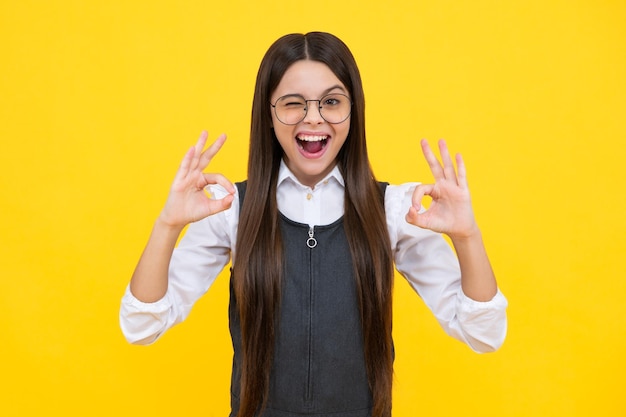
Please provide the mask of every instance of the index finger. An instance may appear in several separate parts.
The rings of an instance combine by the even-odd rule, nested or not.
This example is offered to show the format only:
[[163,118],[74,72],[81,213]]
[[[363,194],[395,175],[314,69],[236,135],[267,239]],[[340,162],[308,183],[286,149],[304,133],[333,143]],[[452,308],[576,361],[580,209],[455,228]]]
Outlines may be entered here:
[[438,144],[439,144],[440,153],[443,166],[444,176],[446,179],[458,181],[454,166],[447,146],[445,140],[441,139]]
[[445,177],[444,171],[442,166],[436,157],[429,145],[427,139],[422,139],[421,142],[422,151],[427,162],[433,175],[435,180],[444,179]]
[[212,159],[218,152],[226,141],[226,134],[222,134],[200,155],[199,168],[202,170],[204,170]]

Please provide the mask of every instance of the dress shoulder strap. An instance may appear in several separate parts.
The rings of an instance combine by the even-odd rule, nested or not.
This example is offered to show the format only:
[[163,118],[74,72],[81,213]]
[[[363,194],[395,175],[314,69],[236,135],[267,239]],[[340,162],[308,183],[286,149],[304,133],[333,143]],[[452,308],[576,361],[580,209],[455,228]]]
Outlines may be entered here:
[[247,184],[247,180],[245,181],[235,183],[236,188],[237,186],[238,192],[238,196],[240,210],[243,205],[243,203],[246,191]]
[[384,194],[385,196],[386,189],[389,184],[388,182],[382,182],[380,181],[378,182],[383,199],[384,199]]

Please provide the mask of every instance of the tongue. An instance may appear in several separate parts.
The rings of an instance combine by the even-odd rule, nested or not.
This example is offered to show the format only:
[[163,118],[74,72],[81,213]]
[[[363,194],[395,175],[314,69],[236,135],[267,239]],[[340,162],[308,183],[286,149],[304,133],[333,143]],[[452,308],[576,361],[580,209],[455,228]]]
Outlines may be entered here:
[[308,153],[316,153],[321,151],[323,147],[323,142],[321,141],[315,141],[309,142],[305,141],[301,141],[302,146],[304,150]]

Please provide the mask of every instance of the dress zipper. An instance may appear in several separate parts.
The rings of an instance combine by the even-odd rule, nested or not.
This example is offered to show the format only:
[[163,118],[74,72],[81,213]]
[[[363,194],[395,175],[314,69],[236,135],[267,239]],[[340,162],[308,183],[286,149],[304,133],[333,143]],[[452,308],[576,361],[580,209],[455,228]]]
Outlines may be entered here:
[[312,249],[313,248],[317,246],[317,241],[314,237],[314,226],[310,226],[309,228],[308,235],[309,237],[306,242],[307,246]]
[[[313,259],[313,253],[310,249],[309,254],[309,306],[308,341],[308,357],[307,382],[305,394],[305,407],[313,407],[313,377],[312,373],[313,359],[313,333],[312,329],[313,325],[313,310],[314,300],[313,302],[314,275],[312,267]],[[308,235],[309,236],[306,242],[308,248],[312,249],[317,246],[317,241],[314,236],[314,226],[309,226]]]

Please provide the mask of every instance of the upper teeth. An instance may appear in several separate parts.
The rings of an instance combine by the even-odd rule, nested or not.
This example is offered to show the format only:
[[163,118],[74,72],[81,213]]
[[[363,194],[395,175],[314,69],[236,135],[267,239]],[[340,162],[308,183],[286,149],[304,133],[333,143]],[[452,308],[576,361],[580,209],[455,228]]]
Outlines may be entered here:
[[322,136],[310,135],[298,135],[297,139],[304,141],[308,141],[312,142],[317,141],[321,141],[327,139],[327,137],[326,135]]

